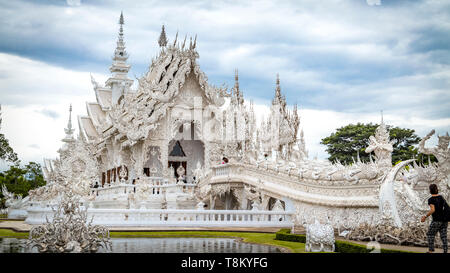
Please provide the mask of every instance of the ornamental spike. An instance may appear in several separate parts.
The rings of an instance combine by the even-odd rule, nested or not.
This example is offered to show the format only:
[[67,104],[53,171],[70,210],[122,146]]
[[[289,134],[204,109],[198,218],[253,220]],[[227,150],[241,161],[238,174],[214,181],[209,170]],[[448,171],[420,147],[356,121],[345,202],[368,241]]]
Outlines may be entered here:
[[184,49],[187,37],[187,36],[186,34],[181,48],[183,50]]
[[174,48],[176,46],[178,35],[178,29],[176,35],[174,42],[173,43]]

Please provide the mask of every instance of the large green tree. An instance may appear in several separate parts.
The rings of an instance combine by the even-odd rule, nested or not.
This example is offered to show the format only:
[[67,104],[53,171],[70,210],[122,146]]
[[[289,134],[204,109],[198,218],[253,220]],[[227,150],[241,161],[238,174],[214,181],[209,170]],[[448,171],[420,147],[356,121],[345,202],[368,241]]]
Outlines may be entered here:
[[[371,135],[375,135],[375,130],[380,125],[371,123],[367,124],[358,123],[356,124],[351,124],[337,129],[336,132],[321,140],[321,144],[328,146],[326,150],[330,156],[328,159],[333,162],[338,160],[342,163],[350,164],[353,163],[353,157],[356,161],[358,151],[362,161],[369,161],[369,154],[365,153],[365,149],[369,144],[369,138]],[[389,131],[390,139],[395,141],[393,148],[392,160],[393,164],[399,161],[414,158],[419,162],[427,163],[428,156],[418,153],[417,147],[413,146],[420,142],[421,138],[416,135],[414,130],[405,128],[393,127],[388,125],[386,126]],[[431,155],[432,162],[437,160]]]
[[[45,182],[43,178],[41,166],[34,162],[30,162],[22,168],[18,165],[12,165],[9,169],[5,171],[0,173],[0,189],[4,184],[8,191],[15,194],[19,194],[23,197],[27,196],[29,191],[38,187],[45,185]],[[2,193],[0,192],[1,199],[3,199]]]
[[[41,166],[37,163],[33,162],[29,162],[28,164],[23,167],[18,164],[11,165],[8,170],[0,173],[0,189],[5,185],[9,192],[26,197],[29,193],[30,190],[40,187],[45,185],[46,183],[43,177]],[[0,208],[5,208],[5,198],[0,190]]]

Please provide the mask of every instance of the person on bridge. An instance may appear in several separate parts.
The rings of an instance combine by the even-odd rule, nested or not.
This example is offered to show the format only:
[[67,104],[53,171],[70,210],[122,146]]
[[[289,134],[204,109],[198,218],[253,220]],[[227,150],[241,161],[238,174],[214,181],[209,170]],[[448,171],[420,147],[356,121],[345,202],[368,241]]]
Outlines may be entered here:
[[429,187],[430,193],[432,196],[428,199],[428,203],[430,207],[430,211],[426,215],[422,217],[421,222],[425,222],[426,218],[432,214],[432,221],[428,230],[427,235],[429,247],[428,253],[434,253],[434,243],[437,232],[439,232],[442,241],[444,253],[447,253],[448,249],[447,235],[448,221],[445,216],[444,211],[444,207],[448,210],[449,207],[444,198],[440,195],[438,195],[438,188],[436,184],[431,184]]

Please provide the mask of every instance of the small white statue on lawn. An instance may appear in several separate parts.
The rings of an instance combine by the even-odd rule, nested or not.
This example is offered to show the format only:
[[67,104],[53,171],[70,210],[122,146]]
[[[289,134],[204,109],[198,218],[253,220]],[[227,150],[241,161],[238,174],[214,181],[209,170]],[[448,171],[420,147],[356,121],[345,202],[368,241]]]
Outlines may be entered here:
[[334,252],[335,248],[335,243],[334,230],[332,226],[327,224],[320,224],[316,218],[314,224],[310,224],[306,226],[306,239],[305,250],[308,252]]

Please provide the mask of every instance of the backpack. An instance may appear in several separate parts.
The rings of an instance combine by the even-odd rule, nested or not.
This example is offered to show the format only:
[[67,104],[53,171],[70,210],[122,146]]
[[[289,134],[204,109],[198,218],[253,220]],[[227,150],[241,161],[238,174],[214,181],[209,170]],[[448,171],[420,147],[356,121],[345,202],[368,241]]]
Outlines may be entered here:
[[450,220],[450,207],[445,200],[445,199],[441,198],[444,200],[443,211],[443,219],[445,222],[449,222]]

